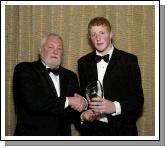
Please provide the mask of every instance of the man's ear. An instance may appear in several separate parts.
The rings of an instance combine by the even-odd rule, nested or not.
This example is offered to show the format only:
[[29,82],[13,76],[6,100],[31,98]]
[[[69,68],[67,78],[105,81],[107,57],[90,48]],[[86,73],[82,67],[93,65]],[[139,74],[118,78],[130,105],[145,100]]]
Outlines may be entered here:
[[113,37],[113,32],[111,30],[110,35],[110,39],[114,38]]
[[38,54],[41,59],[42,56],[42,49],[40,48],[37,50],[39,51]]

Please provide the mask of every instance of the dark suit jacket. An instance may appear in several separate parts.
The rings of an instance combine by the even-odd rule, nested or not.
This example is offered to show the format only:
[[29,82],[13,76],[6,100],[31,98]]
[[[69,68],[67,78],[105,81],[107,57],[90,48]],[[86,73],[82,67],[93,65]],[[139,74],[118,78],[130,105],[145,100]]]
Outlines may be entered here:
[[[140,70],[138,65],[137,58],[136,56],[122,51],[115,48],[114,49],[114,50],[105,73],[103,81],[104,97],[109,100],[113,101],[117,101],[120,103],[121,107],[121,115],[113,116],[108,114],[107,116],[109,121],[108,125],[111,125],[111,129],[112,135],[137,135],[136,124],[136,120],[138,113],[138,112],[142,107],[144,100],[142,87],[141,80]],[[78,68],[82,95],[86,96],[85,95],[85,89],[86,87],[89,83],[98,79],[96,62],[95,59],[95,55],[96,55],[95,51],[79,59],[78,64]],[[111,134],[110,132],[109,135]]]
[[55,89],[52,81],[45,67],[39,59],[38,61],[34,62],[24,62],[19,64],[15,67],[14,74],[13,83],[14,99],[17,117],[17,124],[16,129],[14,135],[37,136],[44,136],[67,135],[71,135],[70,124],[74,120],[75,124],[79,123],[79,113],[73,110],[69,106],[64,110],[65,102],[65,97],[69,97],[74,95],[74,93],[79,92],[79,86],[76,74],[60,66],[60,97],[57,97],[56,89]]

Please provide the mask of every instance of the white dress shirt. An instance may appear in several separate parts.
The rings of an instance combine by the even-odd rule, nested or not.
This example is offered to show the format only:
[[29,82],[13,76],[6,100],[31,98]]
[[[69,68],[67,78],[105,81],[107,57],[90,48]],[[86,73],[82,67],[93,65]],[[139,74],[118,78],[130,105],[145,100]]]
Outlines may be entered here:
[[[97,64],[98,79],[101,83],[103,87],[103,80],[107,67],[109,62],[108,63],[106,62],[102,59],[101,61],[97,63]],[[111,114],[113,116],[120,115],[121,113],[121,107],[119,102],[115,101],[114,102],[116,108],[116,112]],[[109,50],[107,54],[109,54],[109,60],[112,58],[112,54],[114,49],[113,44],[110,50]],[[104,122],[108,122],[108,120],[106,116],[98,118],[98,120]],[[102,56],[104,55],[101,55],[96,49],[96,55]]]
[[[60,97],[60,80],[59,75],[56,75],[51,72],[50,71],[49,75],[52,80],[53,83],[57,93],[57,96]],[[64,108],[67,108],[69,104],[68,97],[66,97],[65,105]],[[42,60],[42,62],[46,68],[51,68],[47,65],[46,65]]]

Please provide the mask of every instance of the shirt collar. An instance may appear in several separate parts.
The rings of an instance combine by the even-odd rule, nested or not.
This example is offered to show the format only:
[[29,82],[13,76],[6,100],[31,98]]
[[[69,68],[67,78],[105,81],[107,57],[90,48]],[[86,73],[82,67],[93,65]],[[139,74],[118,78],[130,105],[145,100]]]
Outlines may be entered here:
[[41,61],[46,68],[50,68],[42,59]]
[[[113,44],[111,47],[111,48],[106,55],[109,54],[109,60],[111,58],[114,48]],[[103,55],[99,52],[96,50],[96,55],[103,56],[105,55]]]

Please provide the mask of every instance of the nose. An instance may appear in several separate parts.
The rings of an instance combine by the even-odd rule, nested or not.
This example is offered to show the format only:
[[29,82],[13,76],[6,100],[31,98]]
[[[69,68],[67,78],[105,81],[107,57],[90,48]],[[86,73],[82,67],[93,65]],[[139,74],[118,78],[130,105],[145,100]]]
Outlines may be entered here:
[[58,50],[55,48],[53,51],[53,53],[57,55],[58,54]]
[[97,34],[96,36],[96,40],[99,41],[100,39],[100,34]]

